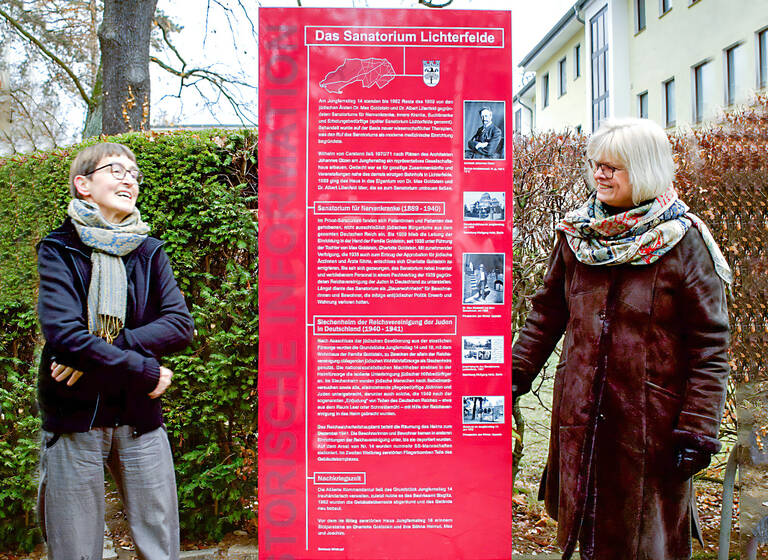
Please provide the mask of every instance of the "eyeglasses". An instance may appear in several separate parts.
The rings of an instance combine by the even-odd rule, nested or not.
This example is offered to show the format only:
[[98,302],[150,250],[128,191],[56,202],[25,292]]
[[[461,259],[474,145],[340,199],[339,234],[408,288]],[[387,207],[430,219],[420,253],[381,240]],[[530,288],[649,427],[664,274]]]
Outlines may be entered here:
[[143,183],[144,175],[140,170],[136,169],[127,170],[122,164],[116,162],[106,164],[95,169],[88,173],[86,173],[82,176],[88,176],[104,168],[110,167],[111,173],[114,178],[118,180],[123,180],[127,174],[130,174],[139,186]]
[[614,172],[623,170],[623,168],[615,167],[602,162],[597,162],[588,158],[587,162],[590,168],[595,172],[599,169],[601,170],[605,178],[609,179],[613,178]]

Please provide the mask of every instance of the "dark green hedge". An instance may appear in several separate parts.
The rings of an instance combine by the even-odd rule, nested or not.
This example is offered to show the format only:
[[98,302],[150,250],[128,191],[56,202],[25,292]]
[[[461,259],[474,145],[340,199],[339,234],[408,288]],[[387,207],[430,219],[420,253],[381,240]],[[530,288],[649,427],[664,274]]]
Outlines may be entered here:
[[[255,456],[257,411],[256,382],[258,327],[257,300],[256,135],[247,131],[208,131],[204,133],[130,134],[109,139],[129,145],[146,177],[138,203],[144,220],[152,226],[152,235],[164,239],[175,273],[195,320],[196,338],[189,350],[164,361],[176,374],[165,399],[166,421],[176,464],[183,535],[216,539],[253,517],[256,486]],[[69,196],[67,182],[69,163],[85,144],[62,150],[0,160],[0,408],[0,550],[15,548],[29,549],[39,537],[34,511],[37,472],[39,425],[35,402],[36,365],[41,342],[34,312],[37,286],[35,244],[63,220]]]

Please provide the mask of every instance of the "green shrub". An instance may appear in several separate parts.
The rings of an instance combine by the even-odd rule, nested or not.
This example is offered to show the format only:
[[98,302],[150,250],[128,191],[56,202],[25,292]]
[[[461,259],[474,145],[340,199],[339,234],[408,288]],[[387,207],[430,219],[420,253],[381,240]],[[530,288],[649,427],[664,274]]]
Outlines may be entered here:
[[[165,398],[166,421],[176,464],[182,534],[217,539],[254,515],[250,505],[255,499],[256,381],[258,326],[257,302],[256,139],[254,132],[209,131],[201,134],[128,134],[110,139],[127,145],[136,153],[138,165],[146,175],[138,205],[154,236],[163,239],[175,273],[196,323],[196,338],[189,349],[164,361],[174,372],[174,381]],[[0,477],[5,481],[0,490],[0,547],[30,548],[39,535],[34,518],[39,423],[35,406],[36,359],[41,343],[34,309],[37,285],[35,244],[63,220],[69,196],[67,182],[69,163],[85,144],[62,150],[0,160],[0,402],[3,412],[0,423]]]
[[38,443],[37,432],[39,423],[34,413],[36,409],[34,377],[30,372],[30,364],[34,362],[36,345],[36,319],[34,310],[22,305],[6,304],[0,307],[0,476],[4,482],[0,486],[0,545],[9,546],[30,550],[39,539],[40,535],[32,508],[36,495],[37,482],[35,477],[38,461]]

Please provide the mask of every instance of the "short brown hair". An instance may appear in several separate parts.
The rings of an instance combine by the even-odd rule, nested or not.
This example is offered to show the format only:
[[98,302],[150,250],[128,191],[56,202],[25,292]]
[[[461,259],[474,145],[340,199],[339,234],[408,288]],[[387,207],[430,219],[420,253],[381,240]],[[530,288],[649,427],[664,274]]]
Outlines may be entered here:
[[69,179],[70,193],[73,198],[81,198],[75,186],[74,181],[75,177],[79,175],[86,175],[92,172],[100,161],[105,157],[110,156],[126,156],[135,163],[136,158],[133,152],[126,146],[122,144],[103,142],[85,148],[77,154],[70,167]]

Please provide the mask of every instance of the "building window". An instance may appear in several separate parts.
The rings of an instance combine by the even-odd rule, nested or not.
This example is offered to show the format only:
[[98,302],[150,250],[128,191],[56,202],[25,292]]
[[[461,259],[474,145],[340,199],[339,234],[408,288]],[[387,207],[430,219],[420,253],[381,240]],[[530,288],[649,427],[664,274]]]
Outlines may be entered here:
[[768,38],[768,28],[767,28],[758,33],[758,88],[760,89],[768,87],[768,46],[767,42]]
[[635,8],[635,32],[639,32],[645,29],[646,23],[645,0],[634,0]]
[[641,118],[648,118],[648,92],[646,91],[637,96],[638,98],[638,116]]
[[591,65],[591,76],[592,92],[591,96],[592,112],[592,130],[597,130],[602,122],[608,115],[609,98],[608,81],[608,47],[606,25],[607,6],[601,9],[590,21]]
[[659,6],[660,17],[667,13],[667,12],[671,10],[671,0],[660,0],[660,8]]
[[559,84],[559,96],[565,95],[567,88],[566,63],[566,58],[564,58],[558,62]]
[[516,134],[520,134],[521,133],[522,125],[522,110],[518,108],[515,112],[514,119],[514,129]]
[[693,67],[691,80],[692,84],[692,115],[694,123],[700,123],[709,115],[715,89],[714,78],[712,68],[709,59]]
[[548,73],[543,76],[542,83],[542,108],[548,107],[549,103],[549,75]]
[[575,79],[581,76],[581,72],[580,53],[581,49],[580,48],[580,44],[575,45],[573,54],[574,58],[574,79]]
[[693,113],[693,119],[695,123],[699,123],[702,119],[704,100],[703,65],[700,65],[693,68],[693,100],[694,104]]
[[675,99],[675,80],[673,78],[663,83],[662,94],[664,104],[665,126],[668,127],[675,126],[676,122]]
[[693,100],[693,119],[694,123],[700,123],[704,118],[706,107],[706,101],[708,93],[707,88],[707,78],[708,62],[705,62],[693,67],[693,90],[692,94]]
[[724,75],[725,79],[725,104],[729,106],[737,102],[737,80],[743,81],[743,61],[741,45],[734,45],[726,50],[724,55],[725,69]]
[[575,130],[577,134],[581,134],[582,132],[582,127],[581,125],[577,125],[575,128]]

